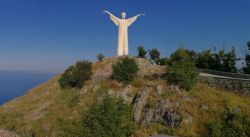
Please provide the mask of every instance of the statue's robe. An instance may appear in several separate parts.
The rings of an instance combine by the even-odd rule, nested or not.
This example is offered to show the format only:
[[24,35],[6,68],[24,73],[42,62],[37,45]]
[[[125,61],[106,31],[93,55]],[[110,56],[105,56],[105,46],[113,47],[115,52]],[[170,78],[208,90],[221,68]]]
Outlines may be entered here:
[[113,15],[110,16],[110,17],[112,21],[113,21],[115,25],[119,27],[118,34],[118,41],[117,52],[117,56],[121,56],[128,55],[129,51],[128,46],[128,27],[132,25],[135,20],[136,20],[138,16],[133,17],[128,19],[120,19],[116,17]]

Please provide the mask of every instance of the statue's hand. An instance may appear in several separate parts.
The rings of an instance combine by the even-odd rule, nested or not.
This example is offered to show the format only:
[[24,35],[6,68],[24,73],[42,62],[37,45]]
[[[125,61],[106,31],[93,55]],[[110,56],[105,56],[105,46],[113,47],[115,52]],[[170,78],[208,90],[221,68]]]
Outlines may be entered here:
[[104,13],[110,14],[111,13],[106,10],[103,10]]
[[145,14],[144,14],[139,14],[134,17],[145,16]]

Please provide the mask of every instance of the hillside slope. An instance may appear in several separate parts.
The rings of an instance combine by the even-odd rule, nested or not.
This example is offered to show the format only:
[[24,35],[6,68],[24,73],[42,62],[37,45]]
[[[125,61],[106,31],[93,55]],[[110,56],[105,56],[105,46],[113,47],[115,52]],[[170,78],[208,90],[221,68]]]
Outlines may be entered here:
[[[153,76],[165,72],[165,67],[153,65],[147,60],[138,58],[136,60],[139,66],[140,70],[135,80],[130,85],[125,85],[109,79],[112,72],[111,65],[119,60],[119,57],[107,59],[93,64],[93,76],[84,86],[81,90],[71,89],[61,89],[58,83],[59,75],[31,90],[25,95],[17,98],[5,104],[0,107],[0,129],[13,131],[22,136],[32,136],[41,137],[46,136],[51,137],[58,136],[61,131],[61,121],[68,121],[77,120],[86,113],[92,104],[102,97],[103,94],[109,94],[109,95],[123,98],[133,109],[133,118],[137,126],[134,130],[132,136],[145,137],[149,135],[162,134],[185,136],[206,136],[208,133],[207,125],[211,122],[218,120],[225,108],[237,108],[245,115],[250,117],[250,96],[242,96],[235,94],[214,89],[198,82],[193,89],[189,92],[180,89],[176,86],[170,85],[164,80]],[[161,113],[167,114],[167,118],[163,117]]]

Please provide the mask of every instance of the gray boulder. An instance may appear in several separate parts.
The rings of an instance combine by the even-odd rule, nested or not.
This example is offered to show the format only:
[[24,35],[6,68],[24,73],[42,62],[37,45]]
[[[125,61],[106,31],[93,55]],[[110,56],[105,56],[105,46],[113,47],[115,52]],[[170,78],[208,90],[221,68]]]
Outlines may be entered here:
[[181,120],[181,116],[172,109],[171,108],[169,100],[160,100],[162,101],[158,102],[154,108],[151,108],[147,109],[146,113],[142,121],[142,124],[145,125],[149,124],[151,121],[156,122],[158,122],[166,125],[172,127],[179,127],[180,125]]
[[161,101],[157,103],[154,109],[154,112],[153,119],[151,120],[156,121],[164,121],[163,118],[164,114],[165,116],[166,110],[167,109],[168,109],[170,104],[169,101],[170,100],[161,100]]
[[142,120],[141,125],[145,125],[146,126],[147,125],[151,122],[154,115],[155,110],[151,108],[149,108],[146,112],[146,113],[143,119]]
[[163,121],[162,122],[167,125],[171,127],[179,127],[181,122],[181,116],[174,111],[166,111],[163,117]]
[[143,109],[146,103],[148,95],[148,90],[144,90],[140,91],[136,94],[135,99],[133,105],[133,117],[135,122],[138,123],[141,121],[141,117]]

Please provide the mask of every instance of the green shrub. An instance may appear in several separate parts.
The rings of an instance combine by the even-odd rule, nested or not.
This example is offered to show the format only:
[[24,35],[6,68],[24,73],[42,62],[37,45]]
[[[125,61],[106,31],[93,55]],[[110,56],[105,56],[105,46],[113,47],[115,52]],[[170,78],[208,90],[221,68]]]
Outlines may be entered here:
[[67,87],[76,88],[81,88],[84,84],[84,82],[90,79],[92,74],[91,69],[92,63],[88,61],[78,61],[75,65],[71,66],[64,72],[59,80],[59,83],[62,88],[69,88]]
[[169,65],[167,72],[166,77],[167,75],[167,79],[170,83],[178,85],[182,88],[186,90],[191,90],[193,86],[196,82],[197,80],[198,72],[194,64],[195,63],[187,62],[174,62],[170,67]]
[[78,117],[73,119],[69,118],[63,119],[58,119],[57,123],[58,127],[58,136],[67,137],[128,137],[131,135],[132,131],[134,128],[134,124],[133,120],[131,116],[131,110],[132,112],[131,106],[127,104],[120,98],[116,98],[108,96],[103,96],[103,98],[98,100],[91,106],[90,106],[89,110]]
[[133,80],[137,73],[139,69],[137,64],[135,60],[132,58],[131,58],[126,57],[122,59],[116,63],[117,64],[112,65],[113,72],[111,78],[114,79],[115,79],[121,82],[128,83]]
[[98,61],[101,61],[106,57],[102,54],[98,54],[97,57]]
[[167,79],[170,83],[178,85],[182,88],[186,89],[187,90],[191,90],[193,86],[196,82],[197,81],[198,71],[195,65],[194,61],[192,61],[190,54],[184,49],[179,49],[174,53],[172,54],[168,63],[168,66],[166,76]]
[[81,136],[88,137],[128,137],[130,136],[133,129],[134,125],[133,121],[131,117],[131,107],[128,105],[124,103],[122,99],[112,98],[108,96],[103,99],[103,100],[98,102],[93,105],[87,113],[82,125],[83,127],[83,135]]
[[211,137],[249,137],[250,135],[250,118],[243,115],[236,109],[226,109],[222,116],[221,115],[221,119],[214,122],[209,123],[208,128],[208,136]]
[[160,60],[160,54],[159,50],[155,49],[157,48],[152,48],[154,49],[149,50],[150,59],[152,60],[157,64],[161,63],[159,62]]
[[62,88],[71,87],[72,87],[72,86],[74,82],[72,81],[74,81],[73,76],[73,72],[75,68],[74,66],[69,66],[71,67],[68,67],[64,73],[62,75],[59,80],[59,83]]
[[138,57],[141,58],[145,58],[147,53],[147,51],[143,48],[145,47],[139,46],[138,49]]

